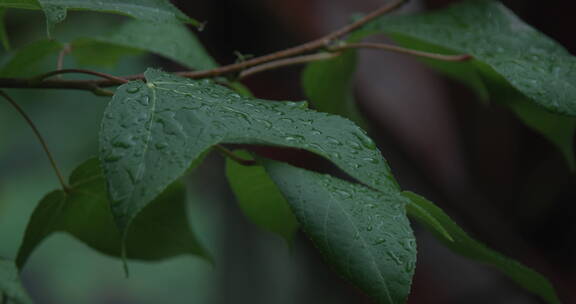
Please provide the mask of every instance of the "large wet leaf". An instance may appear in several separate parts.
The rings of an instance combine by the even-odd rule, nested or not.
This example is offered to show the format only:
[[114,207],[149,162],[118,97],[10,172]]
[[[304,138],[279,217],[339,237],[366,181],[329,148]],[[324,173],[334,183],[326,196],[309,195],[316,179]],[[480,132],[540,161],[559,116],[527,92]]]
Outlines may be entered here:
[[543,298],[549,303],[560,303],[553,287],[547,279],[540,274],[514,260],[494,251],[472,238],[464,231],[441,209],[426,199],[416,194],[409,192],[403,192],[403,195],[411,200],[407,209],[410,216],[412,216],[429,229],[449,248],[460,255],[494,266],[508,276],[517,283],[529,291]]
[[[91,159],[80,166],[73,172],[70,178],[71,189],[69,193],[60,190],[54,191],[45,196],[36,208],[28,225],[23,242],[18,253],[17,264],[21,268],[29,256],[42,241],[53,233],[58,232],[67,232],[94,249],[111,256],[122,257],[122,235],[118,230],[113,220],[104,180],[97,159]],[[127,258],[147,260],[159,260],[185,254],[190,254],[203,256],[204,252],[190,229],[186,214],[185,197],[185,189],[181,184],[175,183],[168,188],[136,218],[128,235],[125,244]]]
[[26,291],[23,287],[20,280],[18,269],[15,264],[14,261],[0,258],[0,301],[5,297],[11,301],[11,303],[20,304],[31,304],[32,302]]
[[[290,244],[293,238],[294,234],[298,228],[298,224],[286,200],[278,188],[271,179],[269,175],[261,165],[242,165],[232,159],[228,158],[226,162],[226,172],[229,183],[243,212],[250,220],[263,229],[273,232],[281,236]],[[246,160],[253,160],[253,157],[247,151],[234,151],[236,155]]]
[[[149,22],[138,20],[130,20],[109,35],[104,35],[97,37],[90,37],[82,38],[72,42],[72,53],[80,63],[94,63],[101,64],[103,59],[105,64],[111,65],[115,64],[121,56],[128,54],[135,49],[154,53],[175,61],[189,68],[200,70],[213,68],[217,65],[191,31],[183,25],[170,23],[162,24],[154,24]],[[96,53],[93,48],[124,49],[124,52],[118,51],[115,52]],[[101,62],[94,62],[98,60]]]
[[132,218],[168,185],[183,174],[190,165],[203,151],[219,143],[243,143],[284,146],[304,149],[327,158],[350,175],[377,189],[399,189],[385,161],[371,139],[366,136],[365,132],[348,120],[339,117],[302,108],[303,103],[267,101],[244,97],[209,80],[189,80],[151,69],[145,72],[147,82],[135,81],[119,87],[105,112],[100,135],[100,155],[113,204],[113,212],[121,229],[125,229]]
[[[381,18],[364,27],[357,35],[365,35],[379,33],[386,33],[401,45],[425,51],[445,53],[466,53],[474,56],[474,60],[464,63],[423,60],[433,67],[459,80],[463,81],[479,92],[484,100],[487,96],[508,106],[530,127],[544,135],[561,150],[570,164],[574,167],[573,137],[576,120],[561,115],[576,116],[576,58],[568,53],[561,45],[526,24],[498,1],[484,0],[473,0],[456,4],[445,9],[420,15],[388,17]],[[552,126],[548,124],[554,120],[559,121]],[[534,104],[539,107],[529,107],[528,103]],[[513,90],[520,93],[509,94]]]
[[320,174],[277,162],[264,161],[266,169],[286,197],[303,229],[315,243],[325,257],[338,272],[380,303],[404,303],[409,292],[416,261],[416,242],[405,213],[406,199],[396,190],[375,191],[361,185],[348,182],[326,175]]
[[15,77],[32,76],[38,73],[38,66],[47,58],[51,56],[55,58],[64,45],[54,40],[39,40],[20,49],[15,50],[11,58],[0,70],[0,76],[5,77]]

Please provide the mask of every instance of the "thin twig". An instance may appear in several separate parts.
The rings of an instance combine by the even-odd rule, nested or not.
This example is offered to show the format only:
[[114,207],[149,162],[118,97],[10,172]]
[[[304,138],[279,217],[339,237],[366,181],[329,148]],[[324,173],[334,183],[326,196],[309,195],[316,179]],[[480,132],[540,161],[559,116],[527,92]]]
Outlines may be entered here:
[[287,66],[306,63],[310,62],[330,59],[336,57],[340,55],[340,53],[329,53],[325,52],[323,53],[319,53],[286,58],[265,63],[252,67],[242,71],[239,76],[240,79],[247,77],[251,75],[265,71]]
[[248,160],[241,157],[237,155],[233,152],[221,145],[215,145],[215,148],[220,152],[227,157],[240,164],[244,166],[253,166],[258,164],[255,160]]
[[82,69],[62,69],[53,71],[34,77],[34,81],[41,81],[52,76],[71,73],[86,74],[97,76],[111,81],[115,81],[120,84],[129,82],[128,80],[108,74],[95,71]]
[[41,144],[51,164],[64,191],[67,192],[69,191],[69,187],[68,187],[62,174],[59,168],[56,163],[55,159],[50,151],[46,142],[42,136],[38,129],[31,119],[17,103],[8,95],[3,91],[0,90],[0,95],[8,101],[26,121],[31,128]]
[[382,43],[360,42],[362,43],[350,43],[338,45],[329,48],[329,50],[334,51],[341,51],[347,49],[351,49],[366,48],[383,50],[406,54],[422,57],[439,60],[446,61],[465,61],[473,58],[472,56],[467,54],[453,55],[447,55],[427,52],[404,48],[399,46]]
[[[369,22],[382,15],[392,11],[398,8],[408,0],[396,0],[379,8],[360,19],[320,38],[297,46],[279,51],[259,57],[209,70],[199,71],[188,71],[173,73],[180,76],[194,79],[203,78],[208,78],[237,72],[269,62],[303,54],[316,50],[328,47],[331,43],[357,29]],[[42,75],[43,81],[39,82],[36,78],[28,79],[6,78],[0,78],[0,87],[7,88],[33,88],[56,89],[70,89],[85,90],[95,92],[100,88],[107,87],[116,86],[121,83],[144,78],[144,74],[138,74],[121,77],[122,78],[97,72],[81,70],[90,74],[102,77],[107,79],[101,80],[74,80],[52,79],[44,79],[47,77],[61,73],[68,70],[61,70],[52,72]]]

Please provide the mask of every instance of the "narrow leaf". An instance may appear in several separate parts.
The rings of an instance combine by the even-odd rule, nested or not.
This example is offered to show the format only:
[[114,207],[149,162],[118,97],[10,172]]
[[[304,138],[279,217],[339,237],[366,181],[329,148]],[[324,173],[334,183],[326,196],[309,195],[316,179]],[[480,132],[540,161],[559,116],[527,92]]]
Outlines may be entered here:
[[[89,37],[78,39],[72,43],[73,54],[80,63],[93,62],[93,57],[108,57],[110,56],[94,56],[93,48],[114,48],[125,49],[124,53],[130,54],[134,49],[154,53],[175,61],[189,68],[200,70],[213,68],[217,65],[191,31],[183,25],[170,23],[160,24],[156,24],[139,20],[130,20],[124,24],[117,30],[111,34],[98,37]],[[115,64],[120,56],[125,55],[120,52],[107,62]],[[104,53],[108,55],[110,52]]]
[[338,272],[380,303],[404,303],[409,293],[416,262],[416,242],[405,213],[405,200],[397,190],[379,192],[358,184],[354,184],[326,175],[319,174],[278,162],[266,161],[265,166],[270,175],[284,194],[292,208],[303,229],[315,243],[330,264],[334,266]]
[[48,56],[55,56],[63,47],[61,43],[51,40],[41,40],[14,51],[14,54],[11,58],[0,70],[0,75],[3,77],[14,77],[31,76],[38,73],[38,67]]
[[[423,60],[433,67],[459,80],[463,81],[478,91],[485,100],[487,96],[486,89],[490,92],[490,97],[508,106],[529,126],[545,136],[560,149],[570,164],[574,168],[573,135],[576,121],[561,115],[576,116],[576,103],[573,98],[576,94],[576,58],[572,56],[559,44],[526,24],[498,1],[486,0],[468,0],[438,11],[410,16],[383,17],[366,26],[356,35],[365,35],[379,33],[386,33],[400,44],[407,47],[431,52],[471,54],[475,59],[465,63],[457,63]],[[513,90],[521,94],[501,94]],[[530,107],[527,103],[533,103],[539,107]],[[554,120],[559,122],[548,126]],[[515,100],[508,100],[512,95]]]
[[37,0],[0,0],[0,7],[10,8],[25,9],[41,9],[40,5]]
[[10,303],[21,304],[31,304],[32,302],[26,291],[23,287],[21,283],[19,275],[18,270],[14,262],[11,260],[0,258],[0,300],[4,296],[12,302]]
[[[265,170],[261,165],[244,166],[229,158],[226,160],[226,174],[231,187],[234,192],[240,207],[246,216],[253,222],[264,229],[280,235],[290,244],[298,227],[297,221],[291,211],[289,206],[284,197]],[[247,151],[235,151],[234,153],[240,157],[247,160],[255,159]]]
[[[112,217],[105,187],[105,183],[97,159],[91,159],[80,166],[73,172],[70,178],[70,184],[72,188],[68,194],[60,190],[51,192],[39,204],[35,210],[28,225],[23,242],[18,253],[17,264],[21,268],[29,256],[40,243],[54,232],[68,232],[87,245],[107,255],[121,257],[122,236],[116,227]],[[183,186],[177,183],[172,185],[165,191],[136,218],[126,239],[127,257],[135,259],[150,260],[160,260],[183,254],[204,255],[204,251],[199,244],[190,229],[186,215],[185,200],[185,190]]]
[[131,219],[169,184],[182,175],[189,166],[205,150],[218,143],[246,143],[283,146],[304,149],[327,158],[350,175],[377,189],[399,189],[385,161],[370,138],[358,127],[346,119],[302,108],[302,103],[265,101],[242,96],[209,80],[191,80],[150,69],[145,74],[147,82],[135,81],[119,87],[105,112],[100,135],[100,155],[113,204],[113,212],[120,229],[125,230]]
[[411,200],[408,210],[409,214],[423,224],[435,234],[448,248],[461,255],[496,267],[525,289],[541,297],[549,303],[560,303],[553,287],[547,279],[540,274],[512,259],[506,257],[490,249],[483,244],[473,239],[464,231],[447,215],[439,208],[431,202],[420,196],[411,192],[403,192],[403,195]]

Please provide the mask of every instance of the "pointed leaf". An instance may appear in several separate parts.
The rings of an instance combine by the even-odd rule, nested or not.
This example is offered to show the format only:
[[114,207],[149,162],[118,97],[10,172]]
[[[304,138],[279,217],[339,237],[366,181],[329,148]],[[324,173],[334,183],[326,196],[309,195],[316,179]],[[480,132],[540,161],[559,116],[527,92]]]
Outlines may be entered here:
[[0,300],[4,296],[12,302],[10,303],[21,304],[31,304],[32,302],[26,291],[23,287],[21,283],[18,270],[14,262],[11,260],[0,258]]
[[[386,33],[398,43],[407,47],[426,51],[446,53],[466,53],[474,56],[474,61],[459,63],[424,60],[435,68],[465,82],[475,89],[485,98],[487,88],[493,99],[508,105],[527,125],[544,135],[561,150],[572,167],[574,163],[573,142],[573,135],[575,128],[575,120],[547,112],[543,109],[559,114],[576,116],[576,102],[573,97],[576,93],[576,58],[568,53],[562,46],[526,24],[498,1],[484,0],[469,0],[435,12],[412,16],[384,17],[366,26],[358,35],[363,34]],[[503,85],[522,94],[515,94],[514,100],[508,100],[509,94],[501,94]],[[526,110],[526,103],[533,103],[539,106]],[[547,125],[554,120],[559,121],[551,126]]]
[[305,93],[311,103],[320,111],[338,115],[350,118],[354,118],[354,100],[352,82],[357,60],[357,51],[348,51],[335,58],[311,63],[307,65],[302,74],[302,82]]
[[375,188],[399,189],[386,163],[370,138],[358,127],[348,120],[338,117],[301,108],[302,103],[265,101],[241,96],[233,91],[207,80],[198,81],[186,79],[151,69],[145,73],[147,83],[136,81],[119,87],[105,112],[100,135],[100,155],[113,204],[113,211],[119,227],[124,230],[134,216],[169,184],[182,175],[192,162],[204,151],[215,144],[224,143],[245,143],[275,145],[304,149],[322,156],[330,160],[347,173]]
[[[280,235],[290,244],[294,234],[298,228],[298,224],[287,203],[284,197],[265,170],[261,165],[256,165],[248,166],[242,165],[229,158],[226,161],[226,174],[231,187],[234,192],[240,207],[246,216],[253,222],[262,228]],[[235,151],[234,153],[244,159],[251,160],[255,159],[247,151]]]
[[[17,264],[21,268],[29,256],[42,241],[54,232],[68,232],[89,246],[105,254],[120,257],[122,237],[113,220],[106,192],[104,180],[97,159],[92,159],[79,166],[72,174],[70,180],[71,191],[67,193],[60,190],[51,192],[40,203],[35,210],[28,225],[23,242],[18,253]],[[135,219],[126,241],[126,252],[128,258],[147,260],[158,260],[184,254],[204,255],[204,252],[190,229],[186,215],[184,187],[177,183],[172,185]]]
[[483,244],[473,239],[465,232],[447,215],[439,208],[431,202],[420,196],[411,192],[403,192],[403,195],[411,200],[408,209],[409,215],[413,216],[435,234],[448,248],[461,255],[496,267],[525,289],[541,297],[549,303],[560,303],[553,287],[547,279],[540,274],[512,259],[506,257],[490,249]]
[[5,50],[9,50],[10,48],[10,43],[9,38],[6,31],[5,24],[5,10],[4,8],[0,8],[0,40]]
[[[130,20],[122,25],[121,27],[110,35],[82,38],[72,42],[72,53],[80,63],[93,62],[95,57],[103,57],[102,55],[98,56],[94,56],[93,48],[115,48],[125,49],[125,53],[136,50],[151,52],[165,57],[193,69],[200,70],[213,68],[217,65],[191,31],[183,25],[170,23],[162,24],[156,24],[139,20]],[[107,62],[115,64],[119,56],[115,56]],[[125,54],[119,53],[120,56]]]
[[3,77],[13,77],[32,76],[38,73],[37,68],[43,60],[50,56],[55,56],[62,49],[63,45],[60,43],[53,40],[40,40],[15,51],[12,57],[0,70],[0,75]]
[[278,162],[264,161],[265,166],[270,175],[284,194],[291,206],[304,231],[308,234],[329,262],[335,267],[338,272],[380,303],[404,303],[409,293],[416,262],[416,242],[405,213],[405,199],[395,190],[379,192],[358,184],[353,184],[330,176],[316,173]]

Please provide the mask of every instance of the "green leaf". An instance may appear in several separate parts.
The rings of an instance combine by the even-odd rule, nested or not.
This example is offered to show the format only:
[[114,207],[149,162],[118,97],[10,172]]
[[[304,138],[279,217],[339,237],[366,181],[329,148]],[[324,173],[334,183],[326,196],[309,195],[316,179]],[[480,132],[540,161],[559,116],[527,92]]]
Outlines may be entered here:
[[5,20],[5,10],[4,8],[0,8],[0,40],[5,50],[9,50],[10,48],[10,43],[9,38],[6,31],[4,18]]
[[143,53],[142,51],[137,49],[103,42],[88,38],[79,38],[71,42],[71,50],[70,54],[74,57],[78,65],[87,66],[98,66],[112,68],[117,66],[122,57],[139,55]]
[[41,9],[40,5],[37,0],[0,0],[0,7],[10,8],[25,9]]
[[411,203],[407,209],[410,215],[416,219],[428,228],[449,248],[453,251],[461,255],[496,267],[525,289],[541,297],[549,303],[560,303],[553,287],[547,279],[540,274],[529,268],[488,248],[483,244],[473,239],[464,231],[447,215],[442,210],[426,199],[412,192],[403,192],[403,195],[411,200]]
[[320,111],[338,115],[350,118],[353,118],[353,112],[354,100],[352,82],[357,60],[357,51],[346,51],[341,55],[332,59],[315,62],[308,64],[303,72],[302,79],[303,88],[306,95],[314,106]]
[[[244,166],[231,159],[229,157],[226,162],[226,174],[231,187],[234,192],[240,207],[246,216],[253,222],[262,228],[280,235],[290,244],[294,235],[298,228],[298,224],[288,204],[282,194],[263,167],[260,165]],[[240,157],[247,160],[255,159],[247,151],[235,151],[234,153]]]
[[182,175],[192,162],[206,149],[220,143],[246,143],[283,146],[304,149],[327,158],[351,176],[377,189],[399,189],[385,161],[370,138],[358,127],[346,119],[302,108],[303,103],[267,101],[244,97],[209,80],[191,80],[150,69],[145,74],[147,82],[135,81],[119,87],[105,112],[100,135],[100,156],[113,202],[113,212],[120,229],[125,230],[131,219],[169,184]]
[[154,23],[177,23],[181,22],[186,23],[201,27],[201,23],[187,16],[166,0],[74,0],[38,0],[42,7],[46,15],[49,24],[57,24],[65,19],[67,10],[86,10],[119,14]]
[[[110,209],[110,203],[107,197],[105,183],[97,159],[91,159],[80,166],[73,172],[70,178],[71,189],[69,193],[60,190],[54,191],[45,196],[35,210],[28,225],[23,242],[18,253],[17,264],[21,268],[29,256],[40,243],[54,232],[67,232],[94,249],[111,256],[122,257],[122,236],[116,227]],[[191,231],[186,217],[185,196],[185,189],[181,184],[175,183],[170,186],[135,219],[126,239],[126,257],[135,259],[148,260],[159,260],[185,254],[204,255],[204,251]]]
[[41,40],[24,47],[16,51],[12,57],[0,70],[0,75],[3,77],[15,77],[32,76],[37,73],[38,66],[49,56],[55,56],[62,49],[63,45],[60,43],[53,40]]
[[[94,57],[101,58],[97,60],[102,60],[106,57],[110,57],[109,54],[114,55],[106,63],[114,65],[120,56],[125,55],[121,52],[106,51],[106,48],[117,48],[120,50],[125,49],[124,53],[129,54],[135,50],[145,51],[157,54],[172,60],[190,68],[198,70],[208,69],[216,67],[217,65],[191,31],[183,25],[167,23],[165,24],[155,24],[148,22],[137,20],[130,20],[122,25],[118,30],[109,35],[97,37],[90,37],[82,38],[72,42],[73,54],[80,63],[94,62]],[[94,47],[103,48],[105,52],[96,57]]]
[[264,166],[287,199],[303,229],[307,233],[329,262],[335,267],[338,272],[380,303],[404,303],[409,293],[416,262],[416,242],[405,213],[406,200],[397,190],[375,191],[361,185],[348,182],[326,175],[319,174],[278,162],[266,161]]
[[4,296],[11,301],[16,304],[31,304],[32,302],[26,291],[23,287],[21,283],[19,275],[18,270],[14,262],[11,260],[0,258],[0,300]]
[[[484,100],[488,96],[486,89],[490,92],[491,98],[508,106],[529,126],[545,136],[560,149],[571,166],[574,167],[573,136],[575,124],[573,119],[561,115],[576,116],[576,102],[573,97],[576,93],[576,58],[570,55],[562,46],[526,24],[499,2],[488,0],[473,0],[460,3],[439,11],[411,16],[384,17],[372,22],[360,31],[357,35],[366,35],[378,33],[386,33],[402,46],[430,52],[453,53],[466,53],[474,56],[474,60],[462,63],[423,60],[433,67],[467,84],[478,91]],[[513,90],[521,94],[501,94]],[[534,102],[538,107],[527,105]],[[509,87],[505,91],[501,87]]]

